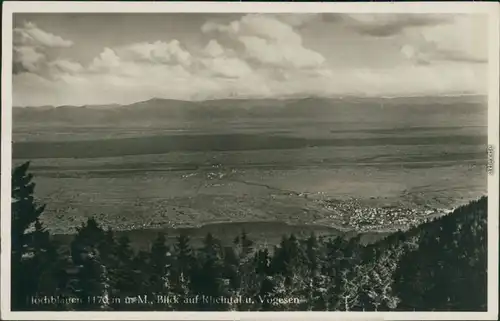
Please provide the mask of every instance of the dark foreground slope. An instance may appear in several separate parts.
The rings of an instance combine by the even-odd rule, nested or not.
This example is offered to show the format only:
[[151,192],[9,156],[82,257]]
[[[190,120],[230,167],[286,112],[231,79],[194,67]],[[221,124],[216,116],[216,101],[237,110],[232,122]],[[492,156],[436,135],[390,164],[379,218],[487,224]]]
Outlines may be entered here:
[[401,300],[400,308],[406,310],[420,309],[451,310],[486,310],[487,292],[487,197],[477,200],[455,210],[452,214],[422,225],[408,233],[413,234],[409,240],[415,240],[418,247],[413,251],[409,245],[405,245],[403,254],[399,262],[397,271],[394,277],[395,283],[395,290]]
[[[362,245],[359,235],[348,239],[340,237],[318,237],[313,233],[306,237],[298,237],[294,234],[282,236],[278,244],[271,249],[257,246],[245,232],[241,232],[229,243],[220,241],[222,235],[207,234],[199,245],[194,245],[187,234],[178,235],[172,245],[168,244],[166,235],[160,233],[146,250],[135,252],[128,237],[116,235],[112,230],[103,230],[95,219],[90,219],[80,227],[70,242],[69,250],[57,244],[39,221],[44,209],[34,204],[32,195],[35,187],[26,164],[14,170],[12,196],[12,310],[179,310],[202,311],[227,310],[258,311],[339,310],[343,311],[382,310],[424,311],[441,310],[484,311],[486,307],[486,245],[487,197],[482,198],[456,210],[447,216],[403,232],[399,232],[368,246]],[[44,297],[56,299],[35,300]]]

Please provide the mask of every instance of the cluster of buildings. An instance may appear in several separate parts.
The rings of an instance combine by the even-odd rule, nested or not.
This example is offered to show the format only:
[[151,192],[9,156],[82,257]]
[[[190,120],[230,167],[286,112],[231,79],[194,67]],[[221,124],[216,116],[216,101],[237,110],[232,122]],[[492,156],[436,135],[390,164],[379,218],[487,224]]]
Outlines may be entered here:
[[342,227],[352,229],[359,231],[368,231],[392,229],[404,229],[418,224],[431,215],[436,214],[437,210],[431,211],[421,211],[420,209],[392,207],[371,207],[363,205],[355,199],[344,201],[327,201],[325,206],[331,214],[328,217],[333,223]]

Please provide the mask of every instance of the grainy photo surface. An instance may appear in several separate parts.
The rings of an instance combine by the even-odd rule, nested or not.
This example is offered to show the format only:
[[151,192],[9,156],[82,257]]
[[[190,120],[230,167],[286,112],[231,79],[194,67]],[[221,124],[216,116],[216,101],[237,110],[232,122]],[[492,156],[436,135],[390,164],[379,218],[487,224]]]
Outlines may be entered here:
[[493,175],[495,151],[488,143],[488,36],[488,15],[441,13],[155,13],[14,13],[12,20],[12,138],[11,223],[10,243],[10,311],[470,311],[488,311],[487,258],[488,174]]

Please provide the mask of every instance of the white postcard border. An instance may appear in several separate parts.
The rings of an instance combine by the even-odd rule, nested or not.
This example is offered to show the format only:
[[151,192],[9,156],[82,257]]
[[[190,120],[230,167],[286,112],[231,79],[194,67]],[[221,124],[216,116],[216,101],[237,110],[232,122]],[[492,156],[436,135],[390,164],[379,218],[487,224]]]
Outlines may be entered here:
[[[381,3],[366,2],[350,3],[307,3],[285,2],[279,3],[221,2],[41,2],[3,2],[2,39],[2,77],[1,194],[1,280],[1,319],[10,320],[274,320],[391,320],[498,320],[498,264],[499,198],[498,194],[499,184],[498,146],[499,130],[499,53],[500,25],[499,20],[500,6],[493,2],[433,2],[411,3],[403,2]],[[362,13],[478,13],[488,14],[489,19],[489,29],[488,36],[489,52],[488,140],[490,146],[494,146],[493,161],[493,173],[488,178],[488,312],[482,312],[14,312],[10,311],[10,240],[12,145],[12,15],[16,12],[32,13],[77,12],[106,12],[137,13],[144,12],[228,12],[294,13],[339,12]]]

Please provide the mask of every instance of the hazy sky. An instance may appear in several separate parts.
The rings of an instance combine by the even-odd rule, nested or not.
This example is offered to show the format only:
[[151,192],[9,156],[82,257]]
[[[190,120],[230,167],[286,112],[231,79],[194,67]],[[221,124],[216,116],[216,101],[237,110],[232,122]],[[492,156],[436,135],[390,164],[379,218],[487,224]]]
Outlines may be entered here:
[[325,96],[350,94],[359,95],[396,96],[471,93],[485,93],[487,89],[487,17],[479,15],[327,14],[136,14],[14,14],[13,93],[14,105],[42,105],[130,103],[155,97],[178,99],[203,99],[233,97],[281,97],[291,95],[318,95]]

